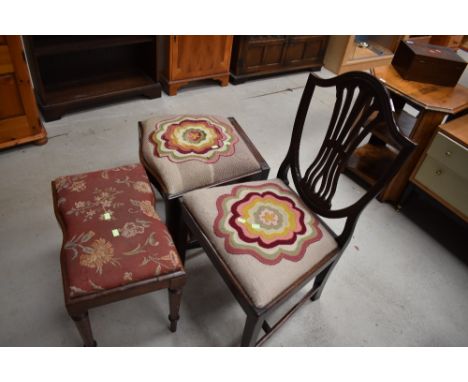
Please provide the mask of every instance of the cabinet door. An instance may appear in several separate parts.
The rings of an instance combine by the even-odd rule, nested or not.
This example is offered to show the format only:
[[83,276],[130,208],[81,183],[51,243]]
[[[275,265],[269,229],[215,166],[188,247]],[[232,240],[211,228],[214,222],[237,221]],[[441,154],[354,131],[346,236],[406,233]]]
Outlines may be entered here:
[[253,73],[261,71],[274,71],[281,67],[284,56],[287,38],[284,36],[249,36],[240,38],[244,39],[244,42],[241,54],[240,73],[244,74]]
[[290,66],[300,66],[313,64],[317,64],[321,65],[325,50],[327,38],[326,36],[290,36],[287,45],[284,64]]
[[45,132],[40,122],[37,108],[32,90],[28,71],[23,53],[20,36],[0,36],[0,148],[8,147],[17,144],[45,138]]
[[229,73],[229,68],[232,45],[232,36],[170,36],[170,76],[172,80],[177,80],[188,79],[213,75],[218,74]]

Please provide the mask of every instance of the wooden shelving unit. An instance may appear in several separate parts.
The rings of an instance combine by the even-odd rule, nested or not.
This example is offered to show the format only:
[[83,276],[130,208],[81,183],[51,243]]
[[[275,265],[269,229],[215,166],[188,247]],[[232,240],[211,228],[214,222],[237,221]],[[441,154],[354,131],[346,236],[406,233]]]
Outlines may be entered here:
[[35,86],[38,105],[46,121],[59,119],[64,113],[113,101],[127,97],[142,95],[152,99],[161,96],[157,64],[157,42],[155,37],[149,36],[30,36],[25,38],[30,66]]
[[400,40],[406,36],[375,35],[377,36],[330,36],[326,53],[325,52],[324,64],[325,68],[337,74],[353,70],[366,70],[376,66],[385,65],[389,65]]
[[[377,124],[372,131],[372,135],[368,143],[360,147],[354,152],[349,161],[346,171],[353,179],[357,179],[368,186],[374,185],[382,173],[386,171],[391,163],[398,153],[399,147],[387,133],[384,124]],[[417,119],[404,110],[398,110],[394,115],[396,122],[403,134],[409,137],[416,123]]]
[[50,55],[84,50],[101,49],[116,46],[121,46],[152,42],[154,37],[150,36],[59,36],[34,36],[35,46],[35,52],[37,56]]
[[[412,173],[438,127],[448,115],[460,115],[468,109],[468,89],[459,84],[454,87],[432,85],[402,79],[391,65],[375,67],[371,71],[385,86],[389,92],[395,109],[394,116],[399,127],[406,136],[418,145],[416,149],[378,196],[379,201],[389,202],[398,205]],[[387,168],[389,161],[399,149],[390,137],[386,136],[378,126],[374,126],[371,136],[368,143],[358,148],[353,155],[345,171],[352,178],[365,186],[374,184],[377,177]],[[418,114],[413,118],[412,113]],[[411,111],[411,115],[406,111]]]

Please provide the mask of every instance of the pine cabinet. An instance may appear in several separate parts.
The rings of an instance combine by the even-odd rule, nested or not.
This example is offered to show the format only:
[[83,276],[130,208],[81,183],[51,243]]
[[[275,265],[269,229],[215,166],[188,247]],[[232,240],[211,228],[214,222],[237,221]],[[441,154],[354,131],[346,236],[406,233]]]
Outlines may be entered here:
[[212,79],[220,82],[221,86],[227,86],[229,78],[229,68],[233,37],[221,35],[211,36],[181,35],[177,36],[160,36],[161,54],[161,82],[164,89],[169,95],[176,95],[179,88],[188,84],[193,81],[205,79]]
[[47,134],[41,123],[38,110],[36,105],[22,44],[21,36],[0,36],[0,148],[6,148],[25,143],[32,142],[39,144],[43,144],[47,142]]

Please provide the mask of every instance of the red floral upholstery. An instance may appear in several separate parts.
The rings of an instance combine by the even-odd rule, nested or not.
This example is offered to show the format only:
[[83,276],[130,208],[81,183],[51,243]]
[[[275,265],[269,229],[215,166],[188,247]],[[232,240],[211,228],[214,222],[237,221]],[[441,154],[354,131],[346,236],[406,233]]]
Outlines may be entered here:
[[69,281],[69,290],[70,298],[114,288],[137,281],[175,272],[182,269],[181,262],[165,225],[160,220],[154,209],[154,196],[143,167],[138,164],[111,169],[57,178],[53,183],[57,194],[57,211],[61,220],[64,233],[64,244],[62,250]]

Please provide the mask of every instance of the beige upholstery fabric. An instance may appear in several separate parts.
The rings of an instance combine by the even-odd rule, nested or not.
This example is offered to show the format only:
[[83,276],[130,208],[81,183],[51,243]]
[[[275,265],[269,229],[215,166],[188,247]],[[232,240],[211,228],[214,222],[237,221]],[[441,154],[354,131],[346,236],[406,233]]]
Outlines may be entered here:
[[[256,306],[261,309],[278,296],[283,291],[337,247],[334,238],[302,202],[298,196],[279,179],[249,182],[239,184],[198,190],[188,193],[183,196],[184,203],[215,247],[225,262]],[[240,254],[230,254],[226,248],[226,238],[220,237],[215,233],[216,229],[214,226],[222,200],[227,197],[220,198],[220,195],[233,194],[236,187],[264,185],[268,183],[274,189],[270,184],[276,185],[284,189],[288,189],[290,193],[289,198],[294,200],[295,204],[305,214],[304,222],[315,221],[317,232],[321,232],[320,239],[305,245],[305,251],[302,258],[298,261],[292,261],[286,258],[282,258],[276,264],[267,264],[246,253]],[[233,215],[230,210],[225,213]]]
[[[222,117],[197,115],[175,116],[165,116],[155,117],[142,122],[142,140],[141,144],[144,161],[144,165],[149,167],[151,172],[156,176],[170,195],[182,193],[211,185],[218,182],[250,174],[260,169],[260,165],[245,143],[228,120]],[[167,156],[158,157],[155,153],[155,144],[150,140],[150,136],[154,134],[157,124],[166,120],[177,117],[198,118],[203,117],[207,117],[225,124],[229,125],[236,137],[233,145],[234,153],[222,154],[217,157],[210,163],[192,159],[178,162]]]

